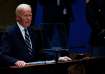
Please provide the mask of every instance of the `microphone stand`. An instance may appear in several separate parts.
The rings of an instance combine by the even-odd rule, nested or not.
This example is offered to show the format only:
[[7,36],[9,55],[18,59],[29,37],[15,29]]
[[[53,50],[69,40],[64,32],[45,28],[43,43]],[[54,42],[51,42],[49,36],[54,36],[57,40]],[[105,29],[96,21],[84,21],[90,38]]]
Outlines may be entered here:
[[57,64],[58,62],[59,57],[60,55],[60,51],[63,49],[60,47],[52,47],[52,50],[55,50],[55,60]]
[[55,59],[57,65],[58,62],[59,54],[59,53],[60,52],[56,50],[55,54],[56,53]]

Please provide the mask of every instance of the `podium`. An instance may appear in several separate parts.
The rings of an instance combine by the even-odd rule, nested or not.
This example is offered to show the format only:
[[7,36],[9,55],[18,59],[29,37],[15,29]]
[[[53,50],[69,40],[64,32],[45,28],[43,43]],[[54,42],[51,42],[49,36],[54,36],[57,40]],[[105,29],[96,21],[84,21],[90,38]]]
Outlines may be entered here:
[[12,66],[5,68],[0,68],[1,70],[0,69],[1,74],[2,74],[3,71],[3,74],[5,73],[12,74],[68,74],[68,67],[71,65],[79,63],[79,62],[83,60],[71,60],[73,61],[65,62],[61,62],[55,63],[57,62],[50,63],[36,64],[27,64],[25,67],[21,68],[17,68],[16,66]]
[[[28,63],[25,67],[21,68],[17,68],[16,66],[4,67],[5,68],[1,67],[0,68],[0,74],[5,74],[3,73],[7,74],[92,74],[90,73],[95,74],[105,74],[105,69],[101,67],[104,67],[105,65],[105,58],[89,57],[85,57],[85,58],[74,60],[73,60],[66,62],[59,62],[57,63],[53,61],[49,61],[52,63],[49,63],[48,60],[46,64],[45,61],[42,63],[41,64],[39,63],[40,61],[34,63],[33,61],[32,64]],[[81,72],[78,73],[78,71],[82,71]],[[85,72],[83,72],[84,69]],[[72,68],[73,67],[75,68]]]

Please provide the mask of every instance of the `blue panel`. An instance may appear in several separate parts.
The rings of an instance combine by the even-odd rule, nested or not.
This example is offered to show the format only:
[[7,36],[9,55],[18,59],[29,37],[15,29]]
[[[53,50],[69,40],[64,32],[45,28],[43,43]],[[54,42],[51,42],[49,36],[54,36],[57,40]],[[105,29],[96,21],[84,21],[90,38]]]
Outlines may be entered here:
[[43,19],[42,16],[43,18],[43,7],[38,1],[37,4],[36,13],[35,17],[34,24],[37,29],[40,29],[41,28],[41,24]]
[[80,52],[84,52],[88,49],[86,48],[80,48],[81,46],[86,47],[84,46],[88,46],[88,43],[90,39],[91,28],[90,30],[89,24],[87,24],[86,16],[85,9],[85,0],[75,0],[73,4],[72,3],[72,8],[73,18],[74,18],[73,22],[71,22],[70,32],[69,36],[69,40],[68,44],[69,42],[69,47],[71,48],[75,48],[70,51],[77,52],[75,51]]
[[60,41],[59,37],[60,39],[59,34],[57,28],[55,26],[54,31],[53,37],[51,43],[51,47],[54,47],[52,46],[56,47],[60,47],[61,45],[60,46]]

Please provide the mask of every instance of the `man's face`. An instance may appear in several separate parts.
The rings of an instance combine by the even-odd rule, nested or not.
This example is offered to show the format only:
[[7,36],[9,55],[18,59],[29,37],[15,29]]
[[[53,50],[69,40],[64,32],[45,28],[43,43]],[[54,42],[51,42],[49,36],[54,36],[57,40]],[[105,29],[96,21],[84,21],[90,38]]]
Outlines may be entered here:
[[32,13],[31,9],[25,9],[21,10],[21,11],[19,16],[17,16],[19,23],[24,27],[29,27],[32,21]]

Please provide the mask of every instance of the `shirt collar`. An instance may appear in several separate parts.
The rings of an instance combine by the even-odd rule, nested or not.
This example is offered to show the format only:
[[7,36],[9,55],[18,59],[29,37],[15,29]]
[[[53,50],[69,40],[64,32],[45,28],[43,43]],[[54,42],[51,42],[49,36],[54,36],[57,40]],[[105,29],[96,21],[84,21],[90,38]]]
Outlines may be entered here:
[[19,24],[19,22],[17,22],[17,24],[21,31],[24,31],[24,27]]

